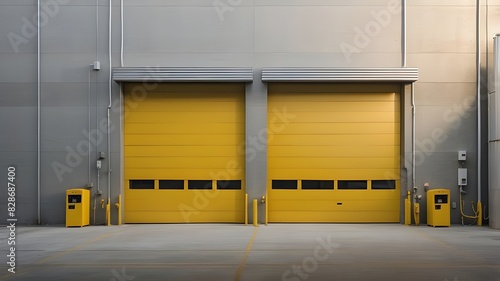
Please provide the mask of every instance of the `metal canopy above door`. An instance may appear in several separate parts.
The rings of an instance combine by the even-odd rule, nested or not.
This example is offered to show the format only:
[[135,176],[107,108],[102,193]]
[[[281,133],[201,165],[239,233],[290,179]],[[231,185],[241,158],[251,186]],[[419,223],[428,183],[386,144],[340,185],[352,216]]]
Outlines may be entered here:
[[145,81],[166,82],[253,82],[253,71],[251,67],[156,67],[152,66],[150,67],[119,67],[113,68],[113,80],[116,82],[141,82]]
[[262,71],[262,81],[265,82],[397,82],[410,83],[418,80],[418,68],[333,68],[311,67],[264,67]]

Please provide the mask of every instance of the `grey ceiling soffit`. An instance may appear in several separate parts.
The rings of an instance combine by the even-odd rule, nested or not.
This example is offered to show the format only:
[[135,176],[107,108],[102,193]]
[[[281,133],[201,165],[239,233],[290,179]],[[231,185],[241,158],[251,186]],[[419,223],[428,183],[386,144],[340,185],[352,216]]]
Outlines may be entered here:
[[393,82],[410,83],[418,80],[418,68],[325,68],[303,67],[264,67],[262,70],[262,81],[265,82]]
[[165,82],[253,82],[253,69],[250,67],[115,67],[113,70],[113,80],[117,82],[144,82],[148,81]]

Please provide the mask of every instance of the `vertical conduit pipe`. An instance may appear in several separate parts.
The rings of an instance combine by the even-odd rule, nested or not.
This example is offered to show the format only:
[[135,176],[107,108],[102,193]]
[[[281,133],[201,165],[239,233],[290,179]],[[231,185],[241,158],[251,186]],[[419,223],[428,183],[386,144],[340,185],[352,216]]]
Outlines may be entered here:
[[477,173],[478,177],[477,186],[478,199],[477,204],[477,225],[480,226],[482,225],[482,205],[481,201],[482,197],[481,190],[482,183],[481,181],[482,173],[482,169],[481,165],[482,157],[481,158],[482,149],[481,140],[482,142],[481,133],[482,133],[481,126],[481,65],[480,56],[481,52],[480,35],[480,0],[476,0],[476,50],[477,84]]
[[489,226],[494,229],[500,229],[500,176],[498,172],[500,169],[500,34],[496,34],[494,38],[494,87],[495,91],[489,93],[488,101],[489,111],[488,123],[489,127],[489,184],[488,191],[489,201],[488,206],[489,222]]
[[[401,12],[402,16],[401,21],[402,21],[401,32],[401,43],[402,41],[401,49],[402,67],[406,67],[406,57],[407,49],[406,51],[407,46],[406,33],[407,26],[406,13],[406,0],[401,0]],[[412,187],[415,187],[415,129],[415,114],[414,91],[414,86],[412,82],[411,87],[411,96],[412,118]]]
[[401,7],[402,17],[401,38],[401,45],[402,67],[406,67],[406,20],[406,0],[402,0]]
[[96,61],[99,61],[99,54],[98,50],[99,42],[99,0],[96,0]]
[[[121,35],[120,50],[120,66],[123,67],[124,65],[124,13],[123,0],[120,0],[120,31]],[[120,99],[120,106],[122,106],[123,102],[123,88],[121,84],[120,85],[120,91],[119,95]],[[119,223],[120,225],[121,219],[122,217],[123,207],[119,207],[118,213],[118,217]],[[124,185],[120,184],[120,191],[123,195],[123,186]],[[124,204],[120,203],[120,206]],[[122,123],[119,124],[122,125]],[[120,199],[121,201],[121,196]]]
[[40,19],[40,0],[38,0],[37,3],[37,65],[37,223],[41,225],[41,61],[40,56],[41,56]]
[[[96,62],[99,62],[99,5],[99,0],[96,0]],[[96,72],[95,79],[95,84],[96,102],[95,106],[96,112],[95,110],[96,120],[96,133],[99,137],[100,132],[99,127],[99,122],[98,95],[99,91],[98,88],[98,77]],[[93,209],[94,223],[95,226],[96,222],[96,212],[97,196],[101,194],[100,187],[100,178],[99,180],[100,172],[97,168],[97,190],[94,195],[94,205]],[[96,154],[96,159],[99,159],[99,148],[98,143],[95,144]]]
[[[412,190],[416,185],[416,125],[416,109],[415,102],[414,83],[411,83],[411,107],[412,113],[411,117],[412,123],[412,132],[411,165],[412,167],[411,178]],[[402,0],[401,3],[402,24],[401,29],[401,51],[402,67],[406,67],[407,63],[407,40],[406,36],[407,28],[407,9],[406,0]],[[411,224],[411,214],[405,214],[405,223]],[[409,201],[410,207],[408,208],[404,207],[406,212],[410,211],[411,207],[411,201]],[[415,218],[415,222],[418,226],[418,223],[416,213],[414,213]],[[417,203],[416,200],[416,196],[414,196],[413,204]],[[409,196],[410,192],[408,190],[408,196],[407,200],[410,200]],[[414,209],[418,207],[418,205],[414,205]]]
[[[98,79],[98,75],[96,72],[95,81],[96,103],[95,107],[96,111],[96,134],[101,134],[101,130],[99,128],[99,90]],[[99,0],[96,0],[96,61],[99,61]],[[99,146],[97,142],[96,145],[96,159],[99,159]],[[101,194],[100,186],[99,184],[99,180],[97,180],[97,194]],[[97,172],[98,172],[99,175],[99,169]]]
[[123,18],[124,18],[123,0],[120,0],[120,22],[121,34],[120,53],[120,66],[123,67],[124,65],[124,24]]
[[415,100],[414,83],[411,83],[411,95],[412,117],[412,184],[414,192],[414,201],[413,199],[414,206],[413,211],[415,223],[418,226],[420,223],[420,206],[418,201],[416,183],[416,175],[415,177],[416,171],[416,111]]
[[414,87],[414,83],[412,83],[411,86],[411,97],[412,117],[412,188],[416,187],[416,179],[415,175],[416,171],[416,111],[415,100]]
[[91,104],[91,68],[91,64],[88,69],[88,91],[87,95],[88,95],[87,103],[88,113],[88,183],[87,187],[90,188],[91,186],[91,144],[92,144],[90,136],[91,134]]
[[107,142],[108,164],[108,170],[107,174],[108,178],[108,185],[107,189],[108,197],[106,210],[107,218],[107,225],[110,225],[110,214],[111,184],[111,153],[110,148],[111,150],[110,127],[110,111],[112,104],[112,0],[109,0],[109,21],[108,40],[109,74],[108,87],[109,95],[109,101],[107,109]]

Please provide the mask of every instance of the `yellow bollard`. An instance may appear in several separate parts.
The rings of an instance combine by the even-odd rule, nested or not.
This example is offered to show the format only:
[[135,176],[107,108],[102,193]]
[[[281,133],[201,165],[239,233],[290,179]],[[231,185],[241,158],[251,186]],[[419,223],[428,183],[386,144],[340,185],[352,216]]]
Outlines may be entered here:
[[122,224],[121,207],[121,193],[118,197],[118,203],[115,203],[115,205],[118,210],[118,225],[121,225]]
[[477,224],[478,226],[482,226],[482,204],[479,200],[477,203]]
[[265,224],[267,227],[268,223],[268,200],[267,195],[266,193],[265,209]]
[[409,190],[407,193],[407,198],[405,198],[405,213],[404,224],[407,225],[411,225],[411,194]]
[[258,225],[258,209],[257,211],[258,204],[257,199],[253,199],[253,226],[257,227]]
[[245,194],[244,210],[245,220],[244,219],[245,225],[248,225],[248,194]]
[[419,203],[414,203],[414,213],[415,225],[418,226],[419,226],[420,222],[420,207]]
[[110,223],[110,200],[109,198],[106,206],[106,225],[108,226],[112,225]]

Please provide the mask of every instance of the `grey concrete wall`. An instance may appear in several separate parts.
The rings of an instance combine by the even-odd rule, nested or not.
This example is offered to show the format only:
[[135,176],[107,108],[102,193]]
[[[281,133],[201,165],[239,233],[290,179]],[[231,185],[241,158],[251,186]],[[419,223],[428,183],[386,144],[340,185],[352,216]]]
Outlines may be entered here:
[[[466,213],[473,215],[469,202],[477,200],[477,115],[475,98],[476,94],[475,47],[475,1],[468,1],[431,3],[427,1],[410,1],[408,9],[408,65],[419,67],[419,80],[415,85],[416,125],[416,186],[424,197],[421,202],[421,214],[422,222],[426,221],[426,204],[423,186],[426,181],[433,188],[449,188],[451,192],[451,201],[459,204],[459,192],[457,180],[457,150],[467,150],[467,160],[464,167],[468,168],[468,185],[464,188],[468,193],[464,196]],[[451,210],[451,219],[453,223],[460,223],[459,207]]]
[[[247,84],[246,91],[245,108],[246,116],[245,120],[246,140],[246,169],[245,174],[246,182],[246,186],[248,197],[249,214],[253,214],[253,208],[252,201],[258,198],[258,222],[262,224],[265,220],[265,206],[261,201],[261,196],[266,196],[267,176],[267,155],[266,142],[262,142],[262,137],[266,138],[267,134],[267,86],[257,79],[252,83]],[[254,70],[254,77],[260,77],[262,71]],[[253,215],[249,215],[249,222],[253,223],[254,219]]]
[[15,1],[11,1],[7,7],[5,2],[0,2],[0,32],[2,40],[0,40],[0,91],[1,95],[0,108],[0,129],[2,133],[0,139],[0,166],[5,177],[0,196],[1,224],[5,224],[7,216],[7,170],[9,166],[16,166],[16,173],[17,199],[16,204],[19,223],[31,224],[37,222],[37,182],[36,178],[37,172],[37,140],[36,135],[37,127],[36,123],[37,113],[36,83],[37,79],[36,64],[36,32],[35,38],[19,47],[18,53],[14,52],[6,36],[9,32],[14,30],[20,33],[21,18],[25,17],[31,19],[36,10],[36,6],[30,5],[26,2],[13,5]]
[[[260,71],[263,66],[395,67],[401,66],[401,18],[398,1],[380,0],[361,1],[297,0],[288,1],[270,0],[215,1],[195,0],[145,0],[141,1],[125,1],[124,46],[125,66],[253,66],[255,71],[255,83],[247,85],[246,126],[247,141],[266,127],[267,86],[260,81]],[[47,4],[41,35],[42,102],[41,113],[42,223],[64,223],[64,192],[67,188],[84,186],[93,183],[96,191],[97,177],[95,162],[99,151],[107,153],[107,134],[97,124],[106,125],[106,110],[108,103],[108,1],[99,1],[99,35],[96,34],[96,9],[94,1],[80,0],[41,1]],[[468,150],[469,183],[465,201],[477,200],[477,160],[475,85],[475,1],[471,0],[408,1],[408,67],[419,67],[419,81],[414,85],[417,110],[417,150],[416,185],[422,190],[423,182],[429,182],[433,188],[442,187],[452,189],[452,202],[458,202],[457,177],[457,150]],[[37,160],[36,55],[37,37],[30,30],[36,7],[36,0],[5,0],[0,3],[0,125],[3,135],[0,141],[0,167],[5,171],[10,164],[18,168],[18,215],[20,222],[28,224],[36,222]],[[107,198],[107,170],[111,161],[111,197],[113,205],[122,188],[121,121],[117,105],[111,112],[111,122],[116,127],[111,134],[111,159],[105,159],[100,174],[100,188],[104,193],[96,199]],[[494,33],[500,31],[500,1],[489,0],[489,8],[483,7],[483,55],[484,93],[492,89],[492,40],[486,32]],[[266,165],[266,150],[257,152],[255,159],[246,163],[247,188],[251,197],[259,197],[265,193]],[[404,157],[411,155],[411,116],[408,87],[405,87]],[[113,66],[119,66],[119,1],[113,0]],[[90,132],[100,131],[91,145],[90,169],[85,147],[90,108]],[[119,84],[113,83],[113,104],[120,104]],[[97,204],[96,224],[104,223],[104,210]],[[483,171],[483,203],[487,202],[487,172]],[[89,71],[91,63],[98,59],[101,63],[101,71]],[[452,223],[460,223],[459,209],[452,209]],[[60,164],[65,170],[59,178],[53,167]],[[482,151],[483,167],[487,167],[486,149]],[[411,185],[410,175],[407,171],[402,181]],[[1,195],[0,209],[5,210],[7,202]],[[423,201],[421,222],[425,223],[425,201]],[[17,34],[18,44],[11,44],[12,34]],[[113,222],[116,222],[116,209],[112,206]],[[0,221],[5,221],[7,214],[1,211]]]

